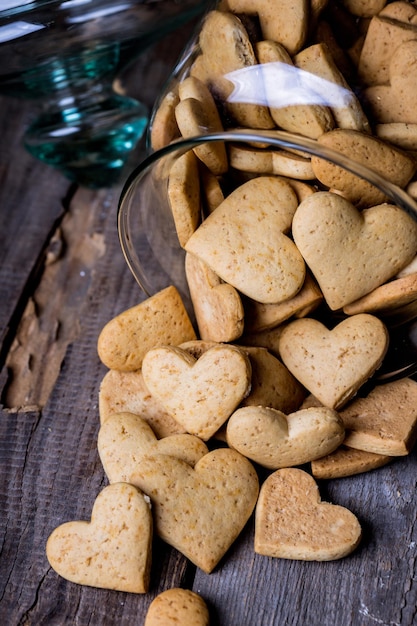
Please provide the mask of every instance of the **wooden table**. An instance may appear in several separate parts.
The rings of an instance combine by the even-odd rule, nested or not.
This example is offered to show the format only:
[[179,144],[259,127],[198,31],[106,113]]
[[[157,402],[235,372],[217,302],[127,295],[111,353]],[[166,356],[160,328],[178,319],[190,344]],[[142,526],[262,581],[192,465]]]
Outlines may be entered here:
[[[0,518],[0,624],[7,626],[59,626],[63,624],[121,626],[142,624],[150,602],[160,591],[176,586],[194,589],[204,597],[210,608],[213,624],[224,626],[352,626],[361,625],[410,626],[417,622],[416,519],[417,452],[368,474],[320,483],[321,498],[349,507],[358,517],[364,529],[361,546],[346,559],[325,563],[273,559],[254,555],[252,520],[214,572],[210,576],[195,568],[180,553],[155,539],[150,591],[144,596],[78,586],[59,577],[50,567],[45,555],[45,542],[54,528],[67,520],[89,519],[94,499],[107,483],[97,451],[99,385],[106,371],[95,351],[98,334],[108,319],[145,298],[122,258],[116,227],[116,209],[120,188],[94,191],[74,187],[57,172],[31,158],[21,145],[22,135],[32,113],[30,105],[2,99],[1,103],[0,220],[1,421],[0,426],[1,499]],[[139,94],[151,107],[189,33],[188,26],[147,51],[129,74],[130,92]],[[135,158],[143,157],[143,145]]]

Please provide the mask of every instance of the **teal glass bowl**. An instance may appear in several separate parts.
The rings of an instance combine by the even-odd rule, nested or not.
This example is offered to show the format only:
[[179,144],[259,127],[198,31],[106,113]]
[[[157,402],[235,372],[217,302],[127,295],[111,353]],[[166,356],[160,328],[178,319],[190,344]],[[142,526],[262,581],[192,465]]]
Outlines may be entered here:
[[24,144],[32,155],[62,171],[68,178],[88,187],[106,187],[117,182],[128,157],[144,133],[148,120],[148,111],[143,103],[114,91],[113,84],[117,75],[147,47],[168,33],[203,12],[207,4],[202,0],[37,0],[30,2],[22,0],[4,0],[0,5],[0,95],[31,100],[39,109],[39,115],[25,132]]

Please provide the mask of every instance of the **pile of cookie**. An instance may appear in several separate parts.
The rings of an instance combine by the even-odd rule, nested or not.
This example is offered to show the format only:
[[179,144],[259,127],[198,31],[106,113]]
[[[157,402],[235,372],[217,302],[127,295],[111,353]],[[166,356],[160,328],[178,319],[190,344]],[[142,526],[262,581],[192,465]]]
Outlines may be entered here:
[[[412,303],[417,298],[417,222],[370,184],[320,158],[287,151],[270,151],[263,145],[227,146],[220,142],[203,145],[183,155],[171,170],[166,187],[180,245],[185,251],[185,270],[196,320],[194,327],[176,286],[171,285],[109,321],[99,334],[98,355],[108,370],[100,386],[98,450],[109,484],[98,497],[89,522],[70,522],[57,528],[48,539],[47,556],[56,572],[77,583],[141,593],[148,591],[152,538],[154,532],[209,574],[219,563],[253,514],[255,518],[254,551],[270,557],[326,561],[350,555],[361,540],[361,526],[354,513],[341,506],[321,501],[316,479],[342,477],[374,469],[410,452],[417,438],[417,383],[409,377],[365,388],[382,364],[390,344],[385,315]],[[269,10],[273,3],[260,0],[224,0],[206,16],[199,38],[199,50],[189,74],[164,96],[154,118],[151,137],[155,149],[177,138],[235,126],[253,129],[282,129],[312,138],[378,170],[388,180],[412,192],[416,170],[413,110],[403,75],[417,44],[416,8],[408,2],[370,1],[334,3],[279,0],[279,11]],[[310,74],[343,89],[343,102],[276,105],[265,68],[279,64]],[[264,104],[233,102],[233,73],[253,67],[263,76]],[[360,34],[346,51],[337,46],[332,32],[342,15]],[[350,86],[353,75],[360,78],[362,101]]]
[[[342,506],[321,502],[315,478],[351,475],[378,467],[409,452],[417,436],[417,383],[409,378],[379,386],[367,396],[348,401],[375,370],[386,352],[387,334],[383,322],[367,313],[351,316],[329,331],[319,320],[307,317],[287,323],[279,338],[280,358],[267,348],[198,339],[177,289],[172,285],[109,321],[100,333],[97,351],[108,370],[100,386],[99,407],[101,424],[97,446],[109,484],[97,497],[90,522],[70,521],[56,528],[47,541],[47,556],[53,568],[62,576],[76,583],[139,593],[148,591],[153,532],[209,574],[216,567],[255,511],[255,551],[262,555],[292,559],[319,560],[340,559],[353,551],[360,541],[362,527],[354,514]],[[267,469],[267,478],[260,484],[258,467]],[[311,473],[301,466],[311,463]]]

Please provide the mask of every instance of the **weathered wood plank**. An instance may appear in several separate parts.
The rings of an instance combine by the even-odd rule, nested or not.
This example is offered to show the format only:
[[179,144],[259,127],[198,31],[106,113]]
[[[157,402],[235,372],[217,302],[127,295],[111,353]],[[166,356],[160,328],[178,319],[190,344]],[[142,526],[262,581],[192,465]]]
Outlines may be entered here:
[[[112,190],[97,194],[81,189],[73,198],[74,211],[90,209],[92,217],[87,220],[87,227],[78,231],[81,241],[100,233],[103,255],[94,255],[88,278],[78,266],[71,274],[72,287],[68,293],[82,293],[82,299],[63,303],[64,310],[72,314],[77,333],[59,359],[44,360],[44,367],[52,367],[51,375],[57,379],[42,411],[3,411],[0,420],[0,440],[4,445],[0,452],[4,528],[0,566],[1,607],[12,623],[80,623],[128,623],[143,618],[153,596],[164,588],[181,584],[189,566],[185,558],[156,540],[153,564],[152,585],[150,593],[143,597],[80,587],[64,581],[51,570],[46,560],[45,545],[50,532],[59,524],[72,519],[89,519],[94,500],[106,482],[97,451],[97,438],[99,419],[97,403],[99,384],[107,369],[99,362],[96,350],[96,341],[101,328],[111,316],[141,300],[144,296],[127,270],[117,239],[114,235],[118,191]],[[62,276],[58,271],[50,288],[60,292]],[[66,247],[62,257],[71,266],[71,246]],[[49,336],[44,343],[48,349],[52,343]]]
[[25,410],[27,406],[41,409],[45,404],[53,387],[68,345],[75,340],[80,331],[79,311],[84,302],[90,286],[92,273],[99,257],[104,253],[104,239],[94,222],[101,196],[90,192],[82,203],[73,202],[52,237],[44,257],[44,262],[39,281],[27,304],[6,360],[6,366],[9,372],[9,380],[4,395],[5,405],[9,408]]
[[2,280],[0,282],[0,342],[5,337],[10,321],[24,291],[28,279],[35,273],[38,260],[56,222],[63,213],[63,200],[68,193],[69,185],[68,181],[45,165],[34,160],[25,150],[22,144],[23,133],[31,114],[31,107],[27,103],[1,98],[0,103],[0,135],[3,139],[0,143],[0,264]]
[[416,618],[417,593],[416,574],[417,540],[416,513],[417,455],[415,451],[407,458],[396,460],[386,467],[354,477],[320,483],[322,499],[345,506],[357,515],[362,525],[364,535],[360,547],[351,555],[338,561],[317,563],[268,558],[255,554],[253,548],[253,526],[249,527],[224,560],[218,570],[208,576],[197,570],[194,586],[215,607],[220,623],[230,626],[249,626],[253,624],[302,626],[309,624],[324,626],[343,626],[380,624],[395,626],[412,626]]

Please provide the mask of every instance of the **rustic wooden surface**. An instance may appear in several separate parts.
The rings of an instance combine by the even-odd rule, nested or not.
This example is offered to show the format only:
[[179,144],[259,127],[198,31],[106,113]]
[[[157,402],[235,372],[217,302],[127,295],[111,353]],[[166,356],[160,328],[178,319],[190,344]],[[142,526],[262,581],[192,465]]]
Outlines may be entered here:
[[[63,176],[26,155],[20,141],[31,114],[31,106],[1,99],[0,183],[0,325],[1,331],[0,375],[1,403],[0,426],[0,623],[6,626],[78,625],[103,626],[142,625],[150,602],[161,590],[180,585],[201,593],[210,607],[212,624],[223,626],[352,626],[361,625],[410,626],[417,621],[416,522],[417,451],[374,472],[352,478],[319,482],[322,498],[348,507],[359,517],[365,533],[361,545],[349,558],[327,563],[302,562],[272,559],[253,554],[253,521],[248,526],[213,573],[205,575],[174,550],[155,539],[150,592],[144,596],[83,587],[64,581],[50,568],[45,555],[45,543],[53,528],[68,520],[89,519],[95,497],[106,484],[96,445],[99,422],[97,405],[99,384],[106,370],[97,357],[96,342],[101,328],[112,316],[144,299],[122,258],[116,230],[116,208],[120,188],[95,192],[74,187]],[[183,29],[143,55],[129,75],[129,87],[151,105],[187,37],[189,29]]]

